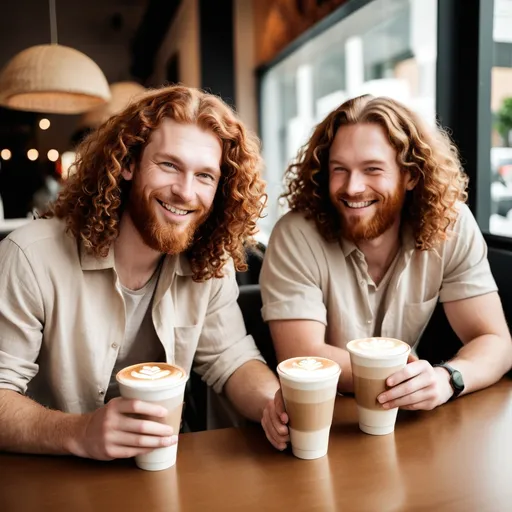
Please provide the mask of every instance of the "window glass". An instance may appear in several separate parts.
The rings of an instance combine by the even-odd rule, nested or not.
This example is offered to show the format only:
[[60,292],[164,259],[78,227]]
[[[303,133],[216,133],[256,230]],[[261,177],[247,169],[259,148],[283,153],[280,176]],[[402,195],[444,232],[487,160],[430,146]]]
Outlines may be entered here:
[[407,104],[430,122],[435,123],[435,100],[437,41],[437,0],[374,0],[315,37],[267,71],[262,78],[261,127],[269,200],[266,216],[260,227],[263,235],[268,235],[277,219],[286,211],[285,206],[278,203],[279,196],[283,191],[284,171],[299,149],[308,139],[315,125],[346,99],[367,93],[392,97]]

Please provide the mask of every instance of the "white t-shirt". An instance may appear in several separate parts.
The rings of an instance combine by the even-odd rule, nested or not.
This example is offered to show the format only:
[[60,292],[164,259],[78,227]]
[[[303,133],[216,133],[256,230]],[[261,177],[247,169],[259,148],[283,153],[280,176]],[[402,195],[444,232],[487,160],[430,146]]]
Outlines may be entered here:
[[107,392],[105,402],[119,395],[119,388],[115,377],[118,371],[127,366],[144,362],[164,361],[165,357],[164,349],[158,338],[152,319],[152,301],[160,273],[160,264],[152,277],[143,287],[137,290],[132,290],[120,285],[125,305],[126,319],[125,335],[123,343],[120,347]]

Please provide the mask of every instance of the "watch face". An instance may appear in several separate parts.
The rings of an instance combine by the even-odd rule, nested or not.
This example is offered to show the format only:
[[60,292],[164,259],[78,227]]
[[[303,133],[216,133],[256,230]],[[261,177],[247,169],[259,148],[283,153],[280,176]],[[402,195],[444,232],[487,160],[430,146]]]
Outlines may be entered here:
[[455,370],[454,371],[452,375],[452,382],[455,389],[462,391],[464,388],[464,384],[463,380],[462,375],[459,371]]

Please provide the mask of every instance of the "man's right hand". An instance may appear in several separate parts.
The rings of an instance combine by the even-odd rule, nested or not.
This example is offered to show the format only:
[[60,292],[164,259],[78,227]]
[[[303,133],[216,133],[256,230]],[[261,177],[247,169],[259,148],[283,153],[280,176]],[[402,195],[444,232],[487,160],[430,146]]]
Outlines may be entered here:
[[103,407],[82,417],[83,422],[71,452],[78,456],[100,460],[110,460],[120,458],[128,458],[149,452],[157,448],[166,447],[176,444],[179,438],[174,433],[172,427],[160,422],[167,414],[167,410],[159,405],[143,401],[120,398],[114,398]]

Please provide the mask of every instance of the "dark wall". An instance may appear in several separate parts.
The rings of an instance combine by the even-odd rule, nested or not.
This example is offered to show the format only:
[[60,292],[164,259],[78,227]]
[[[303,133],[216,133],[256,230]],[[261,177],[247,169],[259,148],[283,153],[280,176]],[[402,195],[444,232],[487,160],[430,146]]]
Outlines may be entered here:
[[[426,329],[418,348],[418,354],[421,358],[426,359],[433,363],[441,362],[450,358],[455,354],[462,345],[450,326],[447,319],[441,304],[438,304],[429,324]],[[497,249],[490,246],[488,256],[492,272],[496,281],[507,321],[510,327],[512,324],[512,252],[502,249]]]
[[506,250],[489,247],[489,251],[488,256],[492,271],[498,286],[501,299],[504,306],[506,318],[509,326],[512,326],[512,252]]
[[234,24],[233,19],[234,13],[233,0],[199,0],[201,79],[201,87],[214,94],[221,96],[224,101],[233,106],[235,105],[235,81],[234,58]]
[[24,218],[32,208],[32,199],[34,194],[43,184],[43,178],[48,162],[43,154],[35,163],[27,158],[27,151],[32,148],[39,148],[36,132],[37,128],[37,117],[34,113],[12,110],[0,107],[0,150],[5,148],[11,150],[12,156],[8,161],[0,160],[0,194],[3,204],[5,218]]

